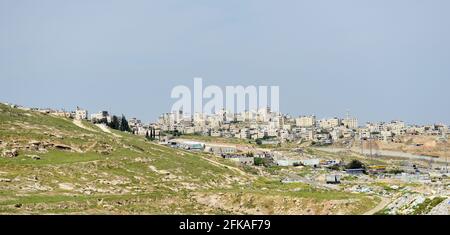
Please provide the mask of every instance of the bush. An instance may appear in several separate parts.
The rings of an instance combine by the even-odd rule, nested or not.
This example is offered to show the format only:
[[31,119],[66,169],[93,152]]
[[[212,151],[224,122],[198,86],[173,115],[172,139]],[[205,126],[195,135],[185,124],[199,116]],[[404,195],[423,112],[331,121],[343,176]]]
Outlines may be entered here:
[[341,170],[339,166],[338,165],[334,165],[327,168],[331,170],[337,171]]
[[254,165],[257,166],[263,166],[267,168],[272,166],[272,161],[269,159],[265,158],[255,157],[254,160]]
[[397,175],[397,174],[401,174],[405,171],[397,169],[393,169],[391,170],[390,170],[386,173]]
[[365,169],[365,166],[361,161],[357,160],[353,160],[345,167],[348,169]]
[[254,175],[258,175],[258,170],[252,167],[244,165],[243,167],[244,171],[248,172],[249,173]]
[[263,165],[264,163],[264,159],[262,158],[257,157],[255,158],[254,159],[254,165],[259,166]]
[[441,197],[437,197],[433,199],[432,200],[428,198],[421,204],[417,206],[416,207],[414,210],[413,215],[423,215],[427,214],[435,207],[441,203],[446,199]]

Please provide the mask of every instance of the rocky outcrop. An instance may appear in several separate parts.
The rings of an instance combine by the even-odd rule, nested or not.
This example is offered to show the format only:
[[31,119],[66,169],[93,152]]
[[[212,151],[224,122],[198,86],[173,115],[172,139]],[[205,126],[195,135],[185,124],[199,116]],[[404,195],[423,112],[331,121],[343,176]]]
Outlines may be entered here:
[[442,202],[431,210],[429,214],[428,212],[428,215],[450,215],[450,198],[448,198]]
[[17,157],[19,154],[17,149],[12,149],[10,150],[5,150],[2,152],[2,156],[4,157],[11,158]]
[[60,150],[76,152],[82,152],[81,150],[75,147],[70,146],[65,144],[57,143],[53,143],[45,141],[41,141],[31,140],[33,141],[29,141],[27,145],[20,147],[27,150],[36,151],[38,151],[44,153],[48,151],[47,149],[52,148],[54,148]]
[[62,144],[54,144],[53,146],[57,149],[62,150],[66,150],[70,151],[74,149],[70,146]]
[[25,155],[28,157],[33,160],[40,160],[41,158],[39,156],[35,155]]

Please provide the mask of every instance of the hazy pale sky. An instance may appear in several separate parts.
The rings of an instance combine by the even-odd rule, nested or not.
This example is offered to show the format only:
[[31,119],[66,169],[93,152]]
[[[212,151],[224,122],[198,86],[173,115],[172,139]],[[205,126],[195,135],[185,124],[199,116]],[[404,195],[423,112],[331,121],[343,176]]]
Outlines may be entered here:
[[124,1],[90,0],[40,1],[0,0],[0,100],[31,106],[73,109],[78,105],[95,112],[105,109],[117,114],[124,113],[129,117],[136,116],[147,121],[155,120],[161,113],[169,111],[175,101],[170,98],[171,89],[177,85],[193,86],[193,77],[203,77],[205,85],[280,85],[281,111],[292,115],[313,114],[319,117],[344,116],[347,109],[362,121],[402,119],[410,123],[450,122],[450,0],[327,0],[293,1],[233,0],[219,1],[197,0]]

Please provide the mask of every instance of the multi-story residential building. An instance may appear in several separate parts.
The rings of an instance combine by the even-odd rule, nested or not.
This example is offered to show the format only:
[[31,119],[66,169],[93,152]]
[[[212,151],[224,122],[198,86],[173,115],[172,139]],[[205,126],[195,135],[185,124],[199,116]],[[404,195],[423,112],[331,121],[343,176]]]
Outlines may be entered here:
[[222,135],[222,131],[218,130],[212,130],[211,132],[211,136],[214,137],[221,137]]
[[138,127],[142,125],[142,121],[137,119],[138,118],[132,118],[128,120],[128,125],[129,123],[130,128]]
[[91,114],[91,121],[95,122],[99,122],[106,123],[111,122],[111,118],[108,112],[109,111],[102,111],[98,113]]
[[55,116],[69,118],[74,118],[74,114],[71,112],[67,112],[63,110],[62,111],[58,110],[54,111],[53,110],[50,114]]
[[379,140],[384,141],[392,141],[393,139],[394,134],[393,133],[392,131],[386,131],[384,130],[380,132],[379,136]]
[[77,109],[76,109],[74,118],[77,120],[87,120],[88,118],[88,111],[80,108],[78,106]]
[[314,116],[300,116],[300,117],[295,119],[296,126],[301,127],[314,127],[316,124],[316,117]]
[[358,119],[356,118],[350,118],[348,117],[342,120],[342,124],[347,128],[352,129],[357,129],[358,127]]
[[319,125],[319,127],[324,129],[328,129],[336,127],[338,127],[340,124],[341,123],[339,118],[335,117],[336,118],[324,119],[320,120]]

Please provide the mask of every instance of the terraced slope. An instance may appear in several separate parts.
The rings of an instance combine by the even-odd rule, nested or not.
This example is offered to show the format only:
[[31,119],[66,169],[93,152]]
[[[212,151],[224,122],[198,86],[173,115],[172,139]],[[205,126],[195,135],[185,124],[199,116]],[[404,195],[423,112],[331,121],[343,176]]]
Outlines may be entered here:
[[301,184],[283,185],[278,180],[258,177],[229,162],[211,155],[187,152],[166,147],[147,141],[140,137],[116,131],[109,133],[88,122],[75,123],[71,120],[31,111],[24,111],[0,104],[0,152],[18,153],[17,157],[0,157],[0,214],[250,214],[362,214],[375,206],[378,200],[365,195],[357,195],[334,191],[323,191]]

